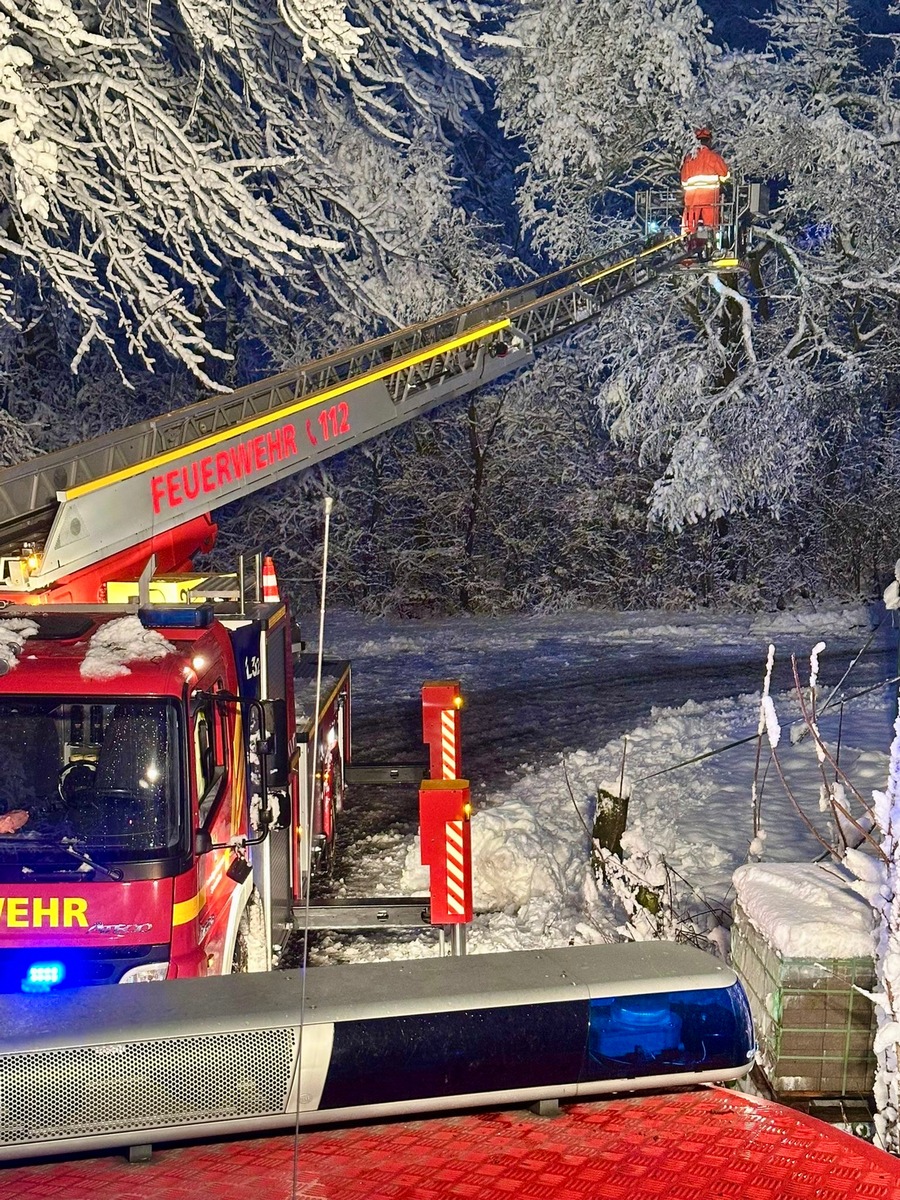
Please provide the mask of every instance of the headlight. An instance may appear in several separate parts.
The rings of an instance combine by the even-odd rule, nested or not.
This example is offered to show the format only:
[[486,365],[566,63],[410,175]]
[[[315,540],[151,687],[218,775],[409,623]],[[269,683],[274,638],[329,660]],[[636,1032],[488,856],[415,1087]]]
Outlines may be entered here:
[[141,965],[130,969],[120,979],[120,984],[141,983],[165,980],[170,964],[166,961],[162,962]]

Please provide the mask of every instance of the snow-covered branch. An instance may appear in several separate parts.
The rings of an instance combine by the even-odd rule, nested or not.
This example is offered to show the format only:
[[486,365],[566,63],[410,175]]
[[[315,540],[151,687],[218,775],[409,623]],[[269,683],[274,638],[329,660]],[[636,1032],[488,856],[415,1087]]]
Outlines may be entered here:
[[[478,72],[467,56],[477,9],[457,0],[397,6],[372,0],[282,0],[278,14],[249,0],[223,7],[201,0],[182,0],[169,8],[151,3],[141,12],[120,0],[98,7],[61,0],[0,0],[0,189],[6,212],[0,244],[10,279],[36,281],[43,294],[70,309],[78,328],[70,349],[74,368],[98,345],[126,372],[136,363],[153,370],[162,355],[177,359],[207,386],[217,386],[206,365],[224,353],[208,326],[240,290],[294,315],[299,297],[330,280],[361,313],[371,309],[364,292],[353,300],[364,260],[373,280],[392,250],[407,244],[419,214],[379,214],[371,175],[377,162],[401,176],[411,147],[441,143],[441,123],[474,98],[471,80]],[[443,80],[424,85],[415,57],[420,52],[444,57]],[[331,154],[344,141],[356,139],[357,155],[338,166]],[[14,303],[3,306],[5,321],[16,324]]]

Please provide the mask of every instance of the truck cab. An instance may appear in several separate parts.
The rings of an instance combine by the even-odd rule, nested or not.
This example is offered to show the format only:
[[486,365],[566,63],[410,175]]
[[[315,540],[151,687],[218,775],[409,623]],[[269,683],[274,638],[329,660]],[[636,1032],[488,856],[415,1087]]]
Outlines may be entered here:
[[[138,615],[133,606],[57,606],[0,619],[0,645],[6,646],[6,670],[0,680],[0,991],[15,991],[196,976],[267,967],[293,929],[292,913],[307,879],[313,840],[321,833],[323,786],[315,787],[309,751],[296,743],[290,622],[286,604],[216,609],[211,605],[152,606]],[[322,731],[320,762],[330,753],[340,731]]]

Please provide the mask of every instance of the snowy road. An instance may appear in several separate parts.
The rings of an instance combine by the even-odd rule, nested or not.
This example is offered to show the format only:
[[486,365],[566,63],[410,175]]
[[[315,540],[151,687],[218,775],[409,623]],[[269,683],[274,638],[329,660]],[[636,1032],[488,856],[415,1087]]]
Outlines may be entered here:
[[[354,661],[354,746],[356,760],[413,760],[422,753],[418,688],[424,679],[459,678],[464,686],[463,760],[476,803],[473,834],[482,910],[470,935],[477,948],[549,943],[583,936],[588,850],[583,831],[597,783],[616,776],[623,735],[629,735],[629,775],[641,777],[756,731],[757,703],[732,699],[760,690],[768,642],[777,645],[774,693],[791,687],[790,655],[795,652],[804,681],[811,647],[821,639],[828,645],[820,657],[821,696],[827,696],[871,632],[865,613],[844,611],[765,618],[715,618],[705,614],[586,614],[422,622],[386,622],[339,614],[326,628],[326,651]],[[629,824],[719,902],[729,888],[731,871],[746,857],[752,746],[743,754],[719,755],[702,774],[692,767],[641,785]],[[351,796],[342,819],[334,892],[353,895],[418,891],[428,883],[417,869],[415,790],[373,789]],[[847,707],[843,735],[849,747],[878,751],[860,764],[863,787],[880,786],[893,709],[886,692]],[[769,782],[767,796],[771,856],[811,858],[819,848]],[[840,690],[846,695],[895,673],[895,633],[885,624]],[[370,955],[362,944],[337,935],[326,940],[325,960]],[[580,814],[576,813],[559,763],[563,756]],[[817,777],[803,783],[816,808]]]
[[[773,640],[778,651],[773,692],[792,687],[790,653],[796,653],[803,677],[809,652],[821,632],[827,644],[821,658],[824,688],[836,683],[869,635],[868,628],[849,629],[830,613],[825,619],[717,620],[695,614],[598,614],[399,623],[365,621],[342,614],[337,623],[344,635],[327,647],[352,659],[354,672],[354,753],[364,761],[416,759],[421,752],[421,713],[417,690],[422,679],[461,679],[466,703],[462,716],[464,767],[477,794],[495,788],[524,767],[539,768],[572,751],[600,746],[646,719],[654,707],[681,705],[690,700],[702,703],[760,690],[768,641]],[[858,691],[895,671],[895,631],[885,626],[846,680],[843,691]],[[416,800],[397,804],[412,820]],[[346,813],[346,834],[352,836],[353,812]]]

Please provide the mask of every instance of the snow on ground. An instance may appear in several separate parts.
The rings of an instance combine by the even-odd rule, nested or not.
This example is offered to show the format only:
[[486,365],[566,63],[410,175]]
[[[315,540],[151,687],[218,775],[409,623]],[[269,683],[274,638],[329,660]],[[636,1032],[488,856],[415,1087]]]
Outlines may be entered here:
[[[653,882],[664,859],[678,917],[714,933],[707,909],[729,922],[734,870],[747,862],[754,835],[752,784],[756,774],[765,863],[810,863],[834,837],[828,812],[820,811],[820,791],[835,775],[830,767],[823,778],[812,737],[805,735],[796,695],[782,689],[773,698],[782,733],[777,755],[794,801],[788,798],[764,737],[758,742],[760,691],[699,701],[690,698],[696,664],[713,655],[712,674],[717,674],[718,647],[730,657],[750,653],[748,681],[761,686],[768,640],[775,642],[783,683],[790,681],[789,655],[796,652],[801,679],[808,682],[810,650],[818,640],[838,642],[843,652],[819,667],[819,710],[870,630],[863,610],[833,609],[762,617],[721,617],[692,613],[563,614],[549,617],[394,623],[341,616],[328,648],[353,658],[358,676],[377,681],[372,704],[379,713],[400,695],[414,696],[418,679],[448,677],[446,670],[428,671],[429,660],[489,689],[505,681],[514,691],[504,699],[531,731],[559,723],[548,707],[569,705],[568,674],[581,679],[582,659],[611,663],[615,645],[625,646],[630,663],[649,665],[650,694],[679,702],[648,706],[644,719],[628,724],[629,705],[617,737],[590,738],[590,713],[580,713],[576,726],[581,743],[556,754],[535,752],[531,763],[519,751],[505,771],[494,771],[496,752],[485,740],[483,708],[469,738],[463,712],[463,747],[477,802],[472,824],[475,919],[467,934],[470,952],[606,941],[623,935],[627,915],[608,889],[598,887],[591,866],[591,832],[598,786],[615,791],[623,769],[630,796],[625,862]],[[895,693],[889,686],[829,707],[820,720],[821,732],[853,784],[866,799],[886,782]],[[388,828],[360,839],[345,856],[336,895],[425,894],[428,873],[420,866],[418,840],[412,828]],[[320,963],[436,954],[437,936],[428,931],[402,937],[331,934],[318,940],[311,961]],[[881,657],[863,681],[857,668],[841,686],[844,697],[895,671],[889,638],[881,638]],[[675,648],[684,659],[663,688],[653,677],[652,663]],[[489,785],[478,792],[478,761],[483,758],[492,769]],[[561,684],[548,692],[538,680],[551,676]],[[474,765],[466,755],[467,739],[476,745]]]
[[694,646],[729,645],[748,640],[758,646],[771,639],[802,639],[809,649],[821,635],[843,637],[870,629],[871,621],[865,606],[832,604],[771,614],[716,614],[705,611],[678,613],[661,610],[538,613],[521,616],[498,617],[463,615],[447,619],[391,620],[342,611],[330,615],[326,630],[326,653],[338,653],[357,662],[372,657],[391,663],[399,653],[430,654],[443,646],[464,643],[475,662],[482,651],[503,644],[509,651],[541,648],[549,634],[577,646],[603,645],[616,640],[635,645],[681,642]]

